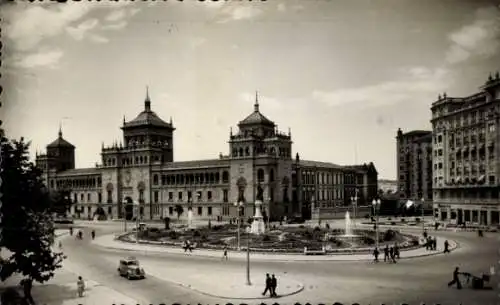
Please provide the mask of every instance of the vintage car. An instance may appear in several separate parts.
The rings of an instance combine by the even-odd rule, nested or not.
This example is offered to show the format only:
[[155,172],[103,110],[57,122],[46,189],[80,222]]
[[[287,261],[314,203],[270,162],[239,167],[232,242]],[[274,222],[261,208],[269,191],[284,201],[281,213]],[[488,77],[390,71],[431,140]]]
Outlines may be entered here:
[[128,257],[128,258],[120,260],[118,269],[117,269],[120,276],[123,276],[130,280],[131,279],[143,279],[145,278],[145,274],[144,269],[140,267],[139,262],[135,257]]

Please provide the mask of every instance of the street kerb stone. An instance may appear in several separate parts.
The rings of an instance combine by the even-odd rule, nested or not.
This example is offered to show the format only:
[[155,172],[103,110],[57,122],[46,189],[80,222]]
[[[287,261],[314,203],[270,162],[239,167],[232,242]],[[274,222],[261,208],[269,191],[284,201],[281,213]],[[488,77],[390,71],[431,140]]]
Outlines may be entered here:
[[[360,261],[372,261],[374,257],[370,254],[337,254],[317,256],[309,256],[298,254],[274,254],[252,253],[251,256],[253,260],[270,261]],[[130,243],[116,240],[114,235],[105,235],[95,239],[92,243],[105,248],[123,251],[162,253],[174,254],[181,255],[185,253],[182,249],[168,246]],[[422,247],[415,249],[401,252],[401,259],[411,259],[436,255],[443,254],[443,244],[445,239],[438,236],[438,246],[436,251],[429,251]],[[196,249],[188,255],[211,257],[221,257],[223,252],[203,249]],[[246,254],[242,252],[230,252],[228,256],[232,259],[245,259]],[[459,244],[453,240],[448,240],[450,244],[449,251],[453,251],[459,248]]]

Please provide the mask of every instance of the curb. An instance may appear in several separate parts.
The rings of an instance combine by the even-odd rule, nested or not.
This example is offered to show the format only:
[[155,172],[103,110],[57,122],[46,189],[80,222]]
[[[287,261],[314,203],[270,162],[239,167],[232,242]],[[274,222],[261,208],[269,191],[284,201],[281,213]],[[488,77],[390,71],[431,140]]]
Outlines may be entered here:
[[303,291],[305,287],[304,284],[297,282],[297,283],[300,287],[296,290],[293,292],[278,295],[278,297],[268,297],[264,296],[252,297],[228,297],[220,295],[213,294],[194,288],[190,285],[188,285],[169,280],[168,281],[170,282],[184,288],[189,289],[196,292],[207,296],[224,299],[246,300],[256,300],[275,299],[290,296],[295,295]]
[[[360,259],[316,259],[312,255],[310,259],[302,259],[298,260],[290,258],[285,255],[275,254],[269,254],[267,255],[272,256],[276,259],[270,259],[265,257],[253,258],[255,260],[261,261],[294,262],[358,262],[362,262],[373,261],[373,258],[365,259],[366,258]],[[166,251],[154,250],[148,250],[130,249],[124,248],[117,246],[106,246],[99,244],[93,243],[97,246],[103,248],[124,251],[131,252],[158,253],[178,255],[182,255],[182,253],[174,253]],[[411,256],[403,256],[400,258],[401,260],[412,259],[417,259],[419,258],[437,255],[444,254],[442,250],[433,252],[425,253],[421,255]],[[451,244],[449,248],[451,253],[457,249],[461,248],[458,242],[452,240],[448,240]],[[213,256],[202,253],[198,253],[197,256],[201,257],[212,258]],[[349,255],[330,255],[331,258],[342,256],[352,256],[348,254]],[[243,259],[240,257],[235,257],[235,259]]]

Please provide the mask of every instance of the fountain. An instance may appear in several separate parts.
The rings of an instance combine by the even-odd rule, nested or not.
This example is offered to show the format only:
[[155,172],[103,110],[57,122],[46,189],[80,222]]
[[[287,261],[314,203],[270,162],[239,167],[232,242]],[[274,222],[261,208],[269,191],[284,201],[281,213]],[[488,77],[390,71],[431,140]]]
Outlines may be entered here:
[[357,245],[356,241],[357,241],[363,236],[357,235],[356,235],[352,228],[353,227],[353,223],[350,217],[350,215],[349,211],[346,211],[345,218],[345,230],[343,235],[338,235],[337,238],[342,240],[347,241],[351,244],[351,247],[356,247]]
[[349,211],[346,211],[345,218],[345,229],[344,236],[353,236],[352,227],[352,222],[351,220]]
[[256,200],[255,205],[256,211],[255,209],[255,214],[253,217],[253,221],[251,225],[250,232],[252,234],[254,234],[259,235],[264,233],[265,231],[265,224],[263,218],[261,209],[262,203],[262,201],[258,200]]
[[190,209],[189,208],[187,215],[188,213],[188,227],[189,229],[193,229],[194,227],[192,223],[193,213],[194,212]]

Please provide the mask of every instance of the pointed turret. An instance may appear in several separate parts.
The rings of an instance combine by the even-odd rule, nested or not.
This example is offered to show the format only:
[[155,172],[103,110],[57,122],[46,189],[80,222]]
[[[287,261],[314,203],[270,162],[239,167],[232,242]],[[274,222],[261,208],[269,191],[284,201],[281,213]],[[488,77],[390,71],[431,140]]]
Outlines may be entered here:
[[151,103],[149,93],[149,88],[150,87],[146,86],[146,91],[145,106],[145,110],[146,112],[150,112],[151,110]]
[[62,123],[60,123],[59,126],[58,138],[62,138]]
[[258,95],[258,91],[256,91],[255,94],[255,101],[254,108],[254,112],[259,112],[259,108]]

